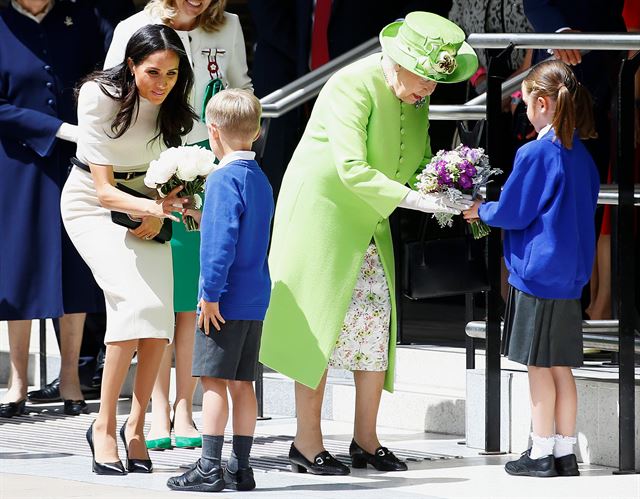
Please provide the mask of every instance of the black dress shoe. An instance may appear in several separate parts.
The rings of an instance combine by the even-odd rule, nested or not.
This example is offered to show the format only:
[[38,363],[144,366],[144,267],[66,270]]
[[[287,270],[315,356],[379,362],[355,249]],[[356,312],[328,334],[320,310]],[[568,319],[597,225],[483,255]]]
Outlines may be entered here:
[[579,476],[580,474],[578,466],[577,459],[575,454],[570,454],[555,459],[555,468],[558,476]]
[[289,454],[289,459],[291,463],[291,470],[295,473],[304,473],[308,472],[313,474],[322,475],[346,475],[350,473],[349,467],[340,462],[327,451],[324,451],[315,456],[313,463],[305,458],[292,443]]
[[82,414],[88,414],[89,410],[87,404],[84,400],[64,400],[64,408],[63,410],[64,414],[69,415],[76,416]]
[[28,392],[28,398],[30,402],[37,403],[47,403],[61,401],[60,389],[60,381],[58,377],[50,383],[46,385],[41,389]]
[[93,441],[93,430],[94,420],[86,433],[86,438],[92,453],[92,471],[99,475],[125,475],[126,471],[121,461],[109,463],[102,463],[96,462]]
[[189,491],[212,492],[219,492],[223,490],[225,486],[225,481],[223,475],[223,471],[219,466],[206,473],[201,467],[199,459],[190,469],[181,475],[169,478],[166,485],[173,490]]
[[125,430],[127,423],[128,419],[126,419],[120,430],[120,436],[124,445],[126,456],[126,469],[131,473],[151,473],[153,470],[152,460],[148,459],[137,459],[129,458],[128,447],[126,440],[125,434]]
[[521,454],[521,456],[518,460],[507,462],[505,465],[506,472],[511,475],[541,477],[553,477],[558,475],[558,474],[555,468],[555,460],[553,455],[549,455],[538,459],[531,459],[530,456],[531,448]]
[[229,471],[226,467],[224,470],[224,479],[226,488],[241,491],[246,491],[253,490],[256,486],[253,470],[250,466],[249,468],[238,469],[236,473]]
[[369,453],[363,449],[352,439],[349,451],[352,461],[352,468],[365,468],[369,464],[379,471],[407,471],[407,464],[401,461],[390,451],[385,447],[381,447],[377,448],[374,454]]
[[26,399],[23,399],[16,402],[2,403],[0,405],[0,417],[7,418],[24,414],[26,411]]

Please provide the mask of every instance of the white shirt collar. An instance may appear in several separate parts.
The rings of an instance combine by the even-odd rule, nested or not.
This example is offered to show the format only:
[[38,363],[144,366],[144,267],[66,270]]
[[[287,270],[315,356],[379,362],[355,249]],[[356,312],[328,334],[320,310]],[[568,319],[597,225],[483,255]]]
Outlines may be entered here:
[[537,138],[537,140],[541,139],[543,136],[551,130],[552,126],[551,124],[548,124],[539,131]]
[[256,153],[252,151],[247,151],[242,150],[238,151],[234,151],[224,156],[219,163],[218,168],[222,168],[233,161],[238,160],[254,160]]
[[54,5],[54,0],[51,0],[50,2],[43,12],[35,16],[26,10],[15,0],[11,0],[12,7],[18,12],[23,15],[33,20],[40,24],[45,17],[52,9]]

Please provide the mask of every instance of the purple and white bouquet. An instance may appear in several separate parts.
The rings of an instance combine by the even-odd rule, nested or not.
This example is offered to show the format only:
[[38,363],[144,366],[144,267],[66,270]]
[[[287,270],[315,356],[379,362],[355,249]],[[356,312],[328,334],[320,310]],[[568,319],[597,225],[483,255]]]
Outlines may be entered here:
[[[480,188],[491,182],[490,177],[503,173],[500,169],[492,168],[489,163],[489,159],[482,148],[471,148],[464,145],[460,145],[454,149],[447,151],[441,150],[436,154],[417,177],[416,187],[422,194],[435,193],[444,193],[451,201],[459,201],[469,196],[475,200]],[[470,223],[473,238],[478,239],[484,237],[490,233],[490,227],[480,220]],[[441,227],[452,226],[453,215],[446,213],[435,213],[434,216]]]
[[[160,195],[164,197],[177,186],[182,185],[183,189],[179,192],[178,197],[192,196],[195,210],[202,206],[202,200],[200,195],[204,190],[204,185],[206,178],[216,167],[214,154],[207,149],[199,146],[182,146],[180,147],[172,147],[162,152],[157,160],[151,161],[149,168],[146,173],[144,182],[147,187],[157,190]],[[198,229],[198,225],[194,218],[186,214],[184,220],[186,231],[193,231]]]

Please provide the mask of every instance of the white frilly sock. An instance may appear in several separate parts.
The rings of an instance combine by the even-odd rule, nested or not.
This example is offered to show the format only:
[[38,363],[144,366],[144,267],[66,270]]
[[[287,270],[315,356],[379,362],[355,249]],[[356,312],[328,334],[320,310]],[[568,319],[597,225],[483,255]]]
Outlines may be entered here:
[[553,451],[554,457],[558,458],[566,456],[574,453],[574,445],[576,444],[577,440],[575,436],[564,436],[557,433],[554,438],[555,442]]
[[530,455],[530,459],[538,459],[553,454],[554,446],[556,441],[554,436],[546,437],[542,437],[532,433],[531,435],[533,443],[532,448]]

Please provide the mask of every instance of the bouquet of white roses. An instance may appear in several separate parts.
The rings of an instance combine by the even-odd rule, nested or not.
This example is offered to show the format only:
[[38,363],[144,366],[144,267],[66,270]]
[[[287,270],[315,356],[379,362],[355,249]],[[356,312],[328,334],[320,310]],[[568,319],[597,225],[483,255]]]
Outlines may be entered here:
[[[501,174],[501,170],[490,166],[488,157],[482,148],[470,148],[464,145],[460,145],[453,150],[448,151],[440,150],[425,167],[422,173],[418,175],[416,187],[423,193],[443,192],[453,201],[460,201],[464,194],[469,194],[474,200],[480,187],[486,186],[490,182],[489,178],[494,175]],[[471,230],[475,240],[490,234],[490,229],[481,219],[471,223]],[[441,227],[452,226],[453,214],[437,213],[433,214]]]
[[[207,176],[216,168],[215,161],[215,156],[211,151],[199,146],[183,146],[169,148],[161,153],[158,159],[151,162],[145,177],[144,182],[147,187],[157,189],[160,195],[164,196],[176,187],[182,185],[183,189],[179,192],[178,196],[183,197],[189,196],[193,198],[196,210],[202,206],[202,200],[200,195],[204,190],[204,184]],[[185,226],[187,231],[193,231],[198,229],[198,224],[192,217],[187,215],[184,219]]]

